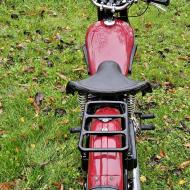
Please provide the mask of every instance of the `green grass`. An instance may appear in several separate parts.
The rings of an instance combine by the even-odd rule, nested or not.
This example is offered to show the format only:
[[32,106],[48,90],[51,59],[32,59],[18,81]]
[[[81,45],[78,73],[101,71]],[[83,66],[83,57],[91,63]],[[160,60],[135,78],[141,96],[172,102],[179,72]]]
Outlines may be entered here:
[[[80,121],[79,107],[76,97],[68,96],[60,91],[60,86],[65,86],[69,79],[74,80],[88,76],[82,69],[86,68],[83,61],[82,46],[84,42],[86,28],[92,23],[96,21],[96,10],[89,1],[81,0],[58,1],[50,0],[32,1],[9,0],[0,2],[0,106],[0,139],[0,183],[14,182],[14,189],[51,190],[58,188],[59,184],[63,184],[65,190],[82,190],[81,183],[80,155],[77,149],[77,136],[69,135],[69,128],[79,125]],[[140,163],[141,175],[146,177],[146,182],[143,183],[143,190],[190,190],[190,167],[186,167],[180,173],[177,169],[179,165],[190,158],[190,150],[183,145],[190,142],[189,132],[181,129],[180,121],[184,121],[190,131],[190,124],[187,118],[190,114],[190,21],[189,17],[190,7],[190,2],[186,0],[178,1],[174,0],[166,13],[159,13],[155,8],[151,7],[146,14],[138,18],[131,18],[131,23],[135,29],[137,36],[138,50],[133,69],[133,78],[150,80],[156,86],[153,93],[143,98],[139,97],[140,106],[144,111],[156,113],[157,118],[155,119],[156,131],[142,134],[138,141],[138,152]],[[31,104],[30,99],[38,92],[43,93],[44,97],[40,113],[36,114],[35,109]],[[63,108],[68,113],[61,117],[55,116],[53,111],[57,108]],[[158,163],[150,160],[155,155],[160,155],[160,151],[166,153]],[[43,110],[50,106],[51,110],[47,115]],[[53,67],[47,67],[48,60],[54,63]],[[70,44],[60,43],[59,36],[66,42]],[[65,80],[60,78],[59,73],[64,74]],[[33,67],[31,72],[27,71],[29,67]],[[169,85],[169,91],[166,86],[167,81]],[[134,14],[134,7],[130,14]],[[184,184],[179,182],[184,179]],[[76,71],[77,67],[82,70]]]

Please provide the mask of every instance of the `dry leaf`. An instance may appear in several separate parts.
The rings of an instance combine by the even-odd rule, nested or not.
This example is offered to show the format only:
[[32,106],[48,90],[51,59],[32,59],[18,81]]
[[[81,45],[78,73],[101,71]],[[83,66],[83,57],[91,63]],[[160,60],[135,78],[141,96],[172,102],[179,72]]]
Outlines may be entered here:
[[190,143],[188,143],[186,144],[183,145],[187,148],[190,148]]
[[24,123],[25,121],[24,117],[21,117],[20,120],[21,123]]
[[85,69],[81,67],[82,68],[74,68],[73,71],[87,71]]
[[14,188],[16,184],[16,182],[14,181],[10,182],[5,182],[0,184],[0,190],[10,190],[14,189]]
[[39,114],[40,112],[40,108],[35,101],[34,103],[33,101],[33,104],[36,114]]
[[2,135],[6,134],[6,131],[4,130],[0,130],[0,135]]
[[163,158],[167,155],[165,153],[162,149],[160,152],[160,156]]
[[68,80],[68,78],[64,75],[61,73],[57,73],[57,74],[60,78],[64,80]]
[[184,162],[179,165],[178,169],[184,169],[189,166],[190,166],[190,159]]
[[64,190],[64,186],[61,184],[60,190]]
[[34,103],[34,98],[30,97],[29,99],[28,97],[28,102],[32,104]]
[[35,147],[35,144],[32,144],[30,145],[32,149],[35,149],[36,145]]
[[31,66],[27,67],[26,66],[23,70],[24,73],[33,73],[35,71],[35,67]]
[[145,22],[145,26],[147,29],[152,28],[153,24],[150,22],[146,23]]
[[188,56],[184,57],[178,57],[178,61],[179,60],[187,61],[190,60],[190,57]]
[[37,92],[35,96],[35,101],[38,106],[40,106],[41,105],[44,98],[44,95],[42,93],[38,92]]
[[25,45],[23,44],[19,44],[15,47],[19,50],[25,49]]
[[143,183],[145,183],[147,180],[145,176],[141,175],[140,177],[140,181]]
[[55,182],[51,185],[56,186],[54,187],[58,190],[64,190],[64,188],[63,184],[62,184],[59,182]]
[[20,151],[19,147],[16,147],[15,150],[18,154]]
[[186,181],[182,179],[181,180],[180,179],[178,183],[179,185],[183,185],[187,182]]
[[55,116],[63,116],[67,113],[66,112],[63,108],[56,108],[55,110],[55,114],[54,112]]
[[189,115],[184,118],[189,121],[190,121],[190,115]]

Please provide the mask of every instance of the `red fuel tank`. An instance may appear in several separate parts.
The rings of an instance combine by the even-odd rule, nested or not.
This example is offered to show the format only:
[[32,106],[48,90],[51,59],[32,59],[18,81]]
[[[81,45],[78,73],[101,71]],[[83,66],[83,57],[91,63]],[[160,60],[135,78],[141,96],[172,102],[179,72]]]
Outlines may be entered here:
[[128,23],[125,22],[121,20],[115,20],[115,22],[112,26],[108,26],[104,24],[104,21],[99,21],[89,27],[86,36],[87,62],[88,60],[89,68],[89,72],[91,75],[95,74],[100,63],[104,61],[108,61],[109,60],[114,61],[120,65],[123,75],[127,75],[130,65],[132,50],[134,46],[134,35],[133,30]]

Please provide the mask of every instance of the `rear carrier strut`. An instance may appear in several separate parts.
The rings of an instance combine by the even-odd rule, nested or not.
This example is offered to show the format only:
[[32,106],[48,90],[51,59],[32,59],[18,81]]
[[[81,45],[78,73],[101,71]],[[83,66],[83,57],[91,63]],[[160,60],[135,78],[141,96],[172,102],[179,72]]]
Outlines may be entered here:
[[[125,162],[126,169],[131,170],[137,166],[137,158],[135,142],[135,135],[134,126],[133,126],[131,121],[128,117],[127,103],[120,101],[91,101],[87,103],[86,103],[83,116],[82,127],[74,128],[70,129],[71,134],[72,133],[80,133],[80,137],[78,146],[83,158],[87,161],[87,156],[89,152],[121,152],[123,153]],[[85,137],[96,136],[114,136],[117,135],[121,135],[123,143],[121,148],[90,148],[88,143],[86,143],[86,141]],[[122,123],[122,130],[118,131],[91,131],[89,127],[93,119],[95,119],[99,120],[103,122],[109,121],[115,119],[121,119]],[[95,114],[96,110],[102,107],[111,107],[120,110],[120,114],[112,115],[103,115]]]

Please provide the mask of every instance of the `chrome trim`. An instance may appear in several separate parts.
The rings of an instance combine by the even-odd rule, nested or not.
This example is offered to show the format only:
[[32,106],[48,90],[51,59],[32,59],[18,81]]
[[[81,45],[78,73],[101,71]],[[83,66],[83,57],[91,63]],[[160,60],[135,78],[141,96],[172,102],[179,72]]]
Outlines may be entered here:
[[123,5],[121,6],[116,6],[115,4],[111,5],[104,5],[103,3],[99,4],[101,3],[97,3],[97,0],[92,0],[93,4],[100,8],[100,10],[107,9],[112,11],[113,12],[123,10],[125,9],[134,2],[134,0],[130,0]]

